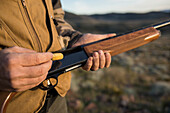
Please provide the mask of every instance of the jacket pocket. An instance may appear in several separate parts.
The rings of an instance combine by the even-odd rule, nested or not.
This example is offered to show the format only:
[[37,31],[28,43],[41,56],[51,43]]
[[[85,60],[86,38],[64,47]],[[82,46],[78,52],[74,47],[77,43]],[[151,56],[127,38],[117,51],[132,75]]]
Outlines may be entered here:
[[1,18],[0,21],[0,46],[8,47],[15,46],[20,46],[21,48],[21,45],[17,39],[17,38],[14,34],[9,28],[6,24]]

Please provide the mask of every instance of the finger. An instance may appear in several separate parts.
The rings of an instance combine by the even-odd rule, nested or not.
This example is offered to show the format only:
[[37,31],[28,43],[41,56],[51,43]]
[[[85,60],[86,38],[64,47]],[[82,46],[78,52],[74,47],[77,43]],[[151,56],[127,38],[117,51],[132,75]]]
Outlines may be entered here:
[[38,85],[26,85],[28,86],[24,86],[21,88],[12,89],[12,92],[19,92],[28,90],[33,88],[37,86]]
[[86,63],[82,68],[87,71],[90,71],[91,68],[93,63],[93,57],[89,57]]
[[101,69],[104,68],[105,64],[105,56],[103,51],[101,50],[99,50],[99,66]]
[[[45,74],[39,77],[35,78],[22,78],[24,79],[19,78],[9,82],[9,80],[3,80],[3,82],[2,86],[0,86],[1,89],[5,91],[11,91],[9,92],[14,91],[22,91],[33,88],[33,87],[38,86],[41,82],[45,80],[48,73]],[[2,88],[5,87],[7,88]],[[0,81],[1,83],[1,79]]]
[[39,65],[46,62],[50,61],[53,57],[53,54],[48,52],[46,53],[24,53],[19,55],[20,63],[22,66],[30,66]]
[[101,39],[108,38],[114,36],[116,36],[116,34],[114,33],[110,34],[106,34],[100,35],[97,36]]
[[105,55],[106,60],[105,67],[109,68],[108,67],[110,66],[111,62],[111,57],[110,53],[106,52]]
[[22,91],[33,88],[34,87],[38,86],[41,82],[45,80],[48,73],[45,74],[39,77],[35,78],[26,78],[20,79],[20,78],[16,80],[15,81],[12,85],[11,83],[10,86],[9,90],[16,91]]
[[29,49],[16,46],[8,48],[7,47],[8,52],[22,53],[35,53],[36,51]]
[[28,78],[18,79],[20,80],[19,85],[21,86],[25,86],[32,85],[37,86],[38,85],[45,80],[48,74],[48,72],[38,77],[34,78]]
[[92,70],[95,71],[99,69],[99,56],[98,52],[94,52],[93,57],[93,61]]
[[52,61],[49,61],[47,62],[39,65],[27,67],[23,67],[22,73],[24,73],[24,74],[22,77],[21,75],[17,77],[20,78],[34,78],[39,77],[45,74],[46,72],[47,74],[50,69],[52,65]]
[[41,82],[40,83],[32,85],[27,85],[20,87],[22,88],[16,88],[10,90],[13,92],[19,92],[28,90],[33,88],[39,85]]

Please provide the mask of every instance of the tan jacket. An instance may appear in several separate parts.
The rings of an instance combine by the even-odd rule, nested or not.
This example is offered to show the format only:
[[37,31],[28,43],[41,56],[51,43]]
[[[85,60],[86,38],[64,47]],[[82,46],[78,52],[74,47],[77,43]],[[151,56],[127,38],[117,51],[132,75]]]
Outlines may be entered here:
[[[15,46],[19,46],[24,48],[28,48],[34,50],[38,52],[44,52],[48,51],[51,52],[59,50],[66,47],[68,43],[73,44],[81,35],[79,32],[73,30],[69,24],[64,21],[64,12],[61,7],[60,0],[0,0],[0,49],[3,49],[7,47]],[[42,90],[38,88],[33,89],[22,92],[17,93],[10,103],[7,109],[7,113],[13,113],[14,111],[17,113],[27,113],[38,112],[41,107],[43,106],[47,92]],[[70,87],[71,75],[68,73],[59,76],[59,83],[55,88],[61,96],[65,96],[66,93]]]

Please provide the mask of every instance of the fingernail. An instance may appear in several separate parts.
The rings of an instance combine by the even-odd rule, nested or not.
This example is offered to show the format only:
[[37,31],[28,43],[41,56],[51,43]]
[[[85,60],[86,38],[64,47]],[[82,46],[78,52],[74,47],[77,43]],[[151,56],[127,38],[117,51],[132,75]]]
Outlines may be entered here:
[[89,57],[89,60],[92,61],[94,59],[91,57]]
[[97,52],[94,52],[93,57],[97,57]]
[[98,51],[100,55],[104,52],[101,50]]

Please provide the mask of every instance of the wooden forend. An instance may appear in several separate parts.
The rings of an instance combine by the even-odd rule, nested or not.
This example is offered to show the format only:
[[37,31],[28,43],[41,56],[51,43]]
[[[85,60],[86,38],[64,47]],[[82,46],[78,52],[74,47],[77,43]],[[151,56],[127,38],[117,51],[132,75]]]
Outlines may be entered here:
[[97,51],[99,50],[103,50],[104,52],[108,52],[112,55],[110,56],[114,56],[116,55],[127,51],[135,48],[139,47],[159,38],[160,34],[160,32],[154,28],[152,27],[151,27],[137,31],[124,35],[119,36],[114,38],[108,39],[91,44],[84,47],[84,49],[88,55],[89,56],[91,56],[92,53]]

